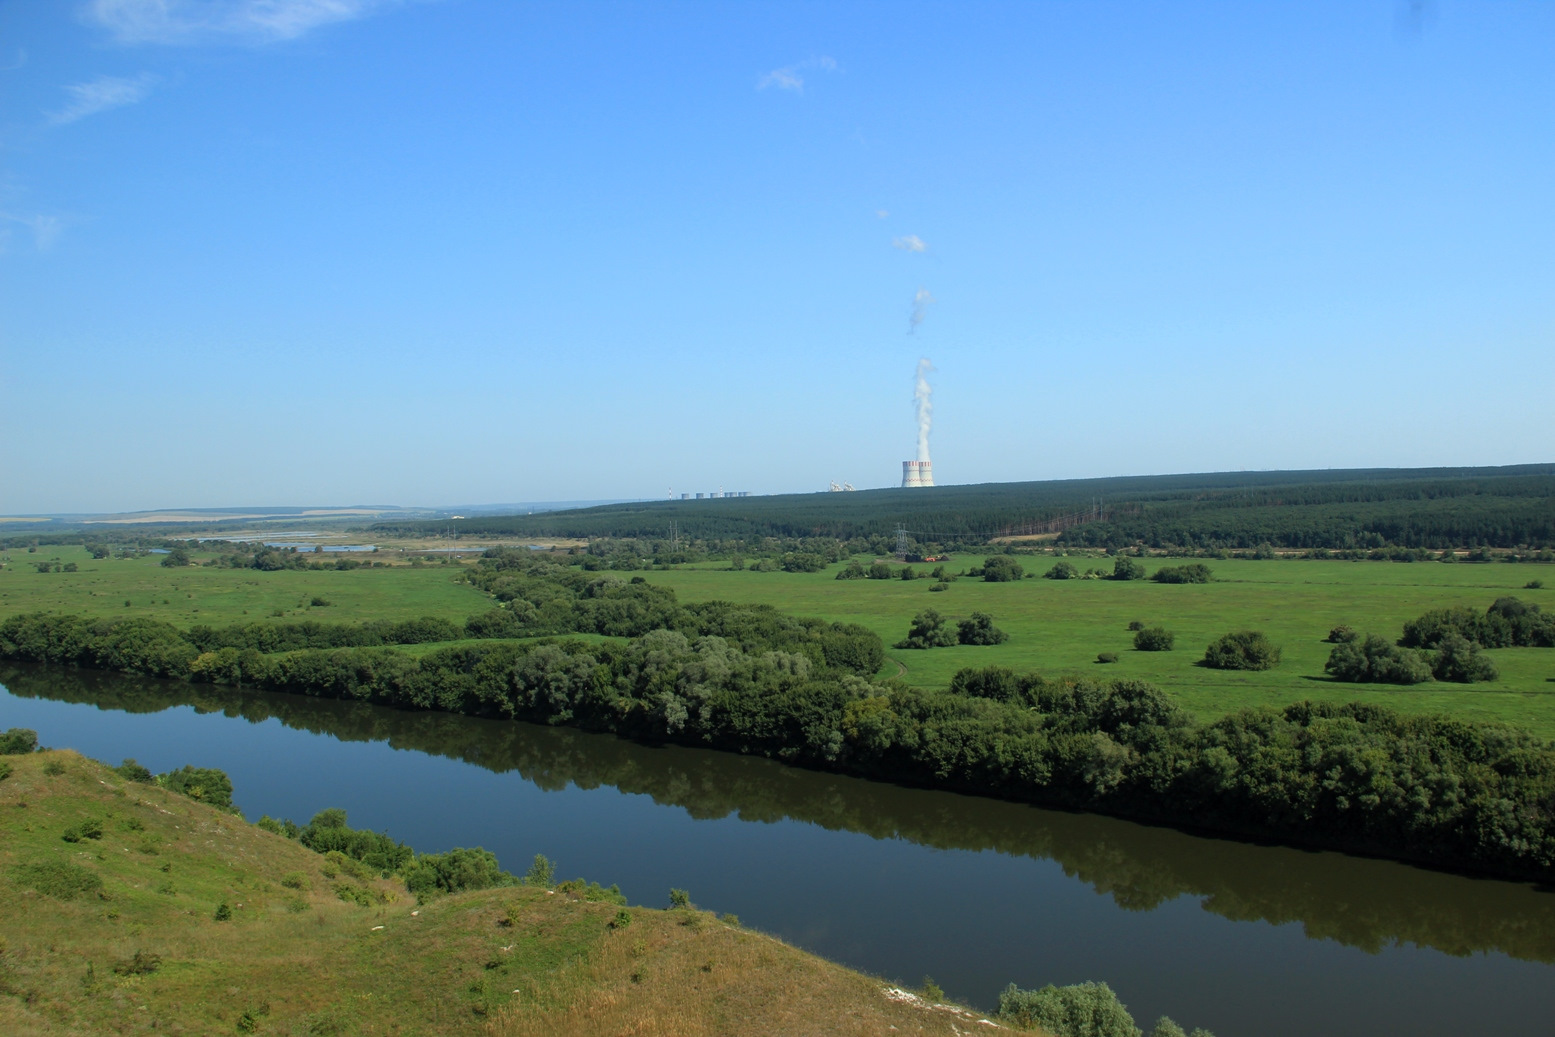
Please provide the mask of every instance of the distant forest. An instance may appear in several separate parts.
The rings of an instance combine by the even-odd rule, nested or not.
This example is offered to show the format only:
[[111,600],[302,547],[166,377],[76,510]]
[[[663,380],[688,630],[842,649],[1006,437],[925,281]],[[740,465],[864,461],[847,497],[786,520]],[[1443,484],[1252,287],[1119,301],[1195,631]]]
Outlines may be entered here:
[[829,537],[841,540],[888,535],[901,526],[918,542],[977,543],[1012,534],[1057,533],[1060,545],[1116,548],[1143,542],[1152,547],[1342,549],[1395,547],[1440,549],[1449,547],[1544,548],[1555,546],[1555,463],[1491,468],[1391,469],[1228,473],[1012,483],[623,504],[536,515],[380,523],[372,528],[381,532],[552,537],[667,538],[672,534],[690,540],[756,541],[765,538]]

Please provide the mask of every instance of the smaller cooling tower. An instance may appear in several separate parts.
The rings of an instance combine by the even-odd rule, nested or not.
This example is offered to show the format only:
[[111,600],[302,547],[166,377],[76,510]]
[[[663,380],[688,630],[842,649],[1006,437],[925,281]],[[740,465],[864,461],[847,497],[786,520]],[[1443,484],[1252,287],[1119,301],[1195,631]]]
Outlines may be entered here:
[[930,487],[934,485],[932,473],[932,465],[930,461],[904,461],[902,464],[903,470],[902,488],[917,487]]

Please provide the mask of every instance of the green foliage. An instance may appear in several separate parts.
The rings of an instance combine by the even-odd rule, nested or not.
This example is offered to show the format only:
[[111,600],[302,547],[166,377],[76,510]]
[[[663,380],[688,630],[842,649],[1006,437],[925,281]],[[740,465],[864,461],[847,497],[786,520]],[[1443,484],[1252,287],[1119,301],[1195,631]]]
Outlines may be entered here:
[[971,618],[958,622],[957,641],[963,645],[984,646],[1001,644],[1008,640],[1009,636],[1006,632],[995,627],[991,615],[981,612],[973,612]]
[[926,649],[951,646],[958,643],[958,633],[950,628],[945,619],[937,610],[927,609],[914,616],[906,638],[896,643],[895,647],[901,649]]
[[229,777],[223,771],[213,768],[199,768],[186,764],[183,768],[157,776],[156,782],[164,788],[218,808],[228,810],[235,809],[231,799],[233,788]]
[[997,1014],[1001,1019],[1026,1027],[1038,1026],[1057,1037],[1142,1037],[1142,1033],[1114,992],[1104,983],[1087,982],[1063,987],[1049,985],[1035,991],[1018,989],[1013,983],[1000,994]]
[[1347,625],[1340,625],[1332,628],[1325,640],[1336,644],[1353,642],[1360,636],[1354,629]]
[[866,572],[863,566],[857,561],[853,560],[837,573],[835,579],[840,580],[849,580],[862,579],[866,578]]
[[294,871],[284,874],[281,880],[281,885],[286,888],[298,890],[306,890],[311,888],[311,882],[303,873]]
[[1208,566],[1201,563],[1191,563],[1186,565],[1173,567],[1162,567],[1149,577],[1153,581],[1166,584],[1203,584],[1211,581],[1212,573]]
[[1171,631],[1159,626],[1144,628],[1136,632],[1133,641],[1134,649],[1141,651],[1171,651],[1176,637]]
[[1234,670],[1268,670],[1278,665],[1280,658],[1280,648],[1269,641],[1265,634],[1259,631],[1244,630],[1226,634],[1208,646],[1203,661],[1204,665],[1215,669]]
[[113,771],[127,781],[143,784],[156,784],[156,778],[149,769],[141,765],[133,758],[126,758]]
[[982,568],[982,577],[985,582],[1011,582],[1021,580],[1024,575],[1024,568],[1011,557],[1003,555],[995,555],[986,560]]
[[1364,638],[1336,644],[1323,668],[1338,681],[1411,685],[1432,679],[1432,665],[1421,652],[1392,645],[1385,638],[1368,634]]
[[169,568],[190,566],[191,561],[188,551],[183,548],[175,548],[163,557],[160,563],[161,566]]
[[10,763],[6,761],[0,761],[0,781],[6,780],[12,772],[12,767]]
[[1438,647],[1448,636],[1456,635],[1487,648],[1510,647],[1555,647],[1555,613],[1545,613],[1538,604],[1526,603],[1514,597],[1506,596],[1497,599],[1483,615],[1466,608],[1437,609],[1406,623],[1399,644],[1405,647],[1429,649]]
[[1043,578],[1057,580],[1079,579],[1080,575],[1079,571],[1073,564],[1066,561],[1058,561],[1043,574]]
[[620,930],[630,926],[632,919],[630,912],[622,907],[608,924],[608,927],[613,930]]
[[1117,663],[1120,659],[1118,652],[1108,651],[1104,651],[1097,654],[1097,663],[1104,664],[1108,664]]
[[344,858],[361,864],[365,869],[363,876],[372,873],[389,874],[400,870],[412,861],[413,853],[409,847],[394,840],[386,834],[350,828],[348,824],[346,811],[338,808],[328,808],[315,815],[305,827],[298,829],[290,822],[275,825],[279,834],[291,836],[288,827],[295,830],[295,837],[306,847],[324,855],[339,854]]
[[50,856],[31,859],[16,866],[13,870],[13,876],[17,885],[24,889],[32,889],[43,895],[62,900],[70,900],[83,894],[100,892],[103,888],[102,879],[94,872],[72,861]]
[[516,884],[516,878],[499,867],[496,857],[489,851],[478,848],[455,848],[445,853],[419,855],[404,873],[407,889],[420,898],[437,893],[454,893]]
[[945,998],[945,991],[929,976],[925,974],[920,988],[921,994],[926,1001],[937,1004],[943,1002]]
[[524,884],[535,887],[548,888],[554,884],[555,863],[547,858],[543,854],[537,853],[534,858],[530,867],[524,878]]
[[626,898],[615,883],[606,888],[595,882],[586,881],[580,877],[562,882],[556,886],[556,892],[577,897],[589,902],[600,902],[621,905],[626,905]]
[[231,920],[232,915],[232,911],[229,905],[224,901],[218,904],[213,914],[213,919],[218,922]]
[[0,734],[0,755],[26,755],[38,750],[38,740],[36,731],[22,728],[11,728]]
[[877,560],[871,564],[866,574],[869,579],[883,580],[893,578],[894,572],[890,565],[882,561]]
[[1497,680],[1498,673],[1491,660],[1481,655],[1479,645],[1456,633],[1450,633],[1440,641],[1432,667],[1433,676],[1438,680],[1461,683]]
[[63,842],[77,843],[84,839],[101,840],[104,830],[102,821],[98,819],[87,819],[66,828],[62,834]]
[[1147,576],[1144,566],[1134,558],[1124,555],[1120,555],[1115,559],[1114,570],[1109,579],[1122,581],[1143,580]]
[[691,905],[688,892],[682,889],[671,888],[669,895],[670,908],[675,909],[689,909]]

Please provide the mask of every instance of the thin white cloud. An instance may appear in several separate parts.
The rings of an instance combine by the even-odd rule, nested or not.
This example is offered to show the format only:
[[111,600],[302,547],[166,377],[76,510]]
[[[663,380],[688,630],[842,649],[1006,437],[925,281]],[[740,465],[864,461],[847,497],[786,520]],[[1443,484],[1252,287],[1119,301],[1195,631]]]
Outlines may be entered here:
[[838,64],[832,57],[820,56],[792,65],[772,70],[758,81],[757,89],[765,89],[770,87],[802,93],[804,85],[803,73],[812,70],[832,72],[837,70]]
[[90,115],[137,103],[149,94],[155,81],[148,73],[135,77],[100,76],[89,82],[64,86],[69,99],[65,107],[48,115],[49,121],[57,125],[73,122]]
[[890,214],[888,210],[882,209],[878,209],[875,214],[878,219],[883,219],[888,218]]
[[922,253],[927,251],[928,247],[926,243],[916,235],[906,235],[906,236],[894,238],[892,242],[893,248],[914,253]]
[[56,217],[37,214],[29,215],[0,211],[0,251],[4,251],[10,237],[11,225],[18,225],[31,231],[35,247],[41,251],[46,251],[53,245],[62,228],[62,221]]
[[84,12],[87,20],[109,31],[122,44],[189,44],[213,42],[264,43],[298,38],[319,27],[364,17],[397,0],[90,0]]

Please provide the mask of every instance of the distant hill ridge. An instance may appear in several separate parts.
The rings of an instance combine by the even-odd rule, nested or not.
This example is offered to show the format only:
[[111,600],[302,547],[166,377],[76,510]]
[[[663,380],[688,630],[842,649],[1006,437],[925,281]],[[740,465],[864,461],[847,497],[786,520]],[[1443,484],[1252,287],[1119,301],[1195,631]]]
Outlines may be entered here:
[[1060,543],[1111,547],[1143,542],[1153,546],[1330,548],[1399,546],[1434,548],[1473,546],[1546,548],[1555,545],[1555,463],[1514,466],[1205,473],[896,489],[630,503],[520,516],[481,516],[457,520],[381,522],[372,527],[387,534],[440,531],[479,535],[667,539],[672,533],[686,539],[725,539],[881,536],[903,526],[919,541],[972,541],[1030,532],[1058,532]]

